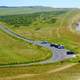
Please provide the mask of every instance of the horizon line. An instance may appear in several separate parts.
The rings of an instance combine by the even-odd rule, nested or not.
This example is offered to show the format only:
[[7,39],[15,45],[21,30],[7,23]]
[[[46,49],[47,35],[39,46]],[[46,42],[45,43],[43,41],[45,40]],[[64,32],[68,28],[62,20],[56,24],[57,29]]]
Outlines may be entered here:
[[27,5],[22,6],[18,5],[14,6],[4,5],[0,5],[0,7],[44,7],[57,8],[80,8],[80,7],[59,7],[51,6],[39,5],[29,5],[31,6]]

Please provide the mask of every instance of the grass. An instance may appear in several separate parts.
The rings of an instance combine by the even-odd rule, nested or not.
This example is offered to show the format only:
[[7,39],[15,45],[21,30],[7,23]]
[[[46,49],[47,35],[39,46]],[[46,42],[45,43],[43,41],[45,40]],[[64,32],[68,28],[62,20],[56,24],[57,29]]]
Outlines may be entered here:
[[8,35],[4,33],[0,30],[0,39],[1,37],[0,42],[0,65],[4,64],[8,64],[21,63],[26,63],[38,61],[43,60],[49,58],[51,54],[50,51],[45,48],[40,47],[31,45],[32,44],[25,43],[23,40],[23,42],[19,40],[16,40],[11,37]]
[[[0,68],[0,77],[5,77],[12,76],[10,77],[15,76],[23,74],[44,74],[42,75],[47,74],[45,73],[52,70],[56,70],[55,69],[63,66],[69,64],[65,62],[63,63],[57,62],[59,63],[50,64],[40,65],[35,65],[29,66],[25,67],[27,66],[20,67],[22,66],[14,67],[4,67]],[[9,74],[9,72],[10,72],[10,73]],[[3,75],[3,73],[4,73],[4,74]]]
[[[71,32],[68,26],[72,20],[74,16],[75,15],[79,14],[79,11],[75,11],[73,10],[72,12],[70,11],[67,13],[59,17],[57,21],[54,25],[50,24],[43,24],[41,23],[36,25],[36,26],[34,25],[32,24],[31,26],[27,27],[23,27],[23,26],[16,28],[12,28],[13,30],[19,34],[24,35],[22,36],[28,37],[35,40],[48,40],[50,42],[54,42],[59,44],[63,44],[66,48],[73,50],[77,52],[80,52],[76,50],[78,49],[76,48],[80,48],[77,46],[80,46],[78,43],[80,42],[79,38],[80,36],[80,35],[74,34],[76,33]],[[37,25],[39,29],[40,30],[36,30],[36,27]],[[63,17],[63,19],[60,18]],[[67,41],[67,45],[66,43]],[[45,27],[42,27],[43,26]]]
[[38,12],[48,11],[46,12],[51,11],[55,10],[54,9],[49,7],[45,8],[47,7],[39,7],[34,6],[30,7],[7,7],[9,8],[5,7],[0,7],[0,15],[8,15],[21,14],[26,14]]
[[[74,66],[64,70],[58,72],[52,73],[47,73],[35,76],[31,77],[26,77],[22,78],[12,79],[13,80],[79,80],[80,78],[80,67],[79,69],[80,65],[80,64],[78,64]],[[56,69],[54,68],[53,68],[54,70]]]
[[[36,40],[48,40],[48,41],[57,43],[65,45],[66,48],[73,50],[77,49],[78,48],[75,48],[79,46],[78,42],[80,41],[78,39],[79,35],[77,35],[74,33],[73,33],[69,30],[67,25],[71,22],[71,19],[73,19],[73,16],[78,14],[80,12],[78,11],[72,10],[74,11],[70,11],[63,15],[62,16],[58,16],[58,21],[54,24],[50,24],[44,23],[46,24],[41,23],[40,24],[38,20],[37,24],[38,23],[37,25],[34,25],[35,21],[29,26],[25,26],[27,27],[22,26],[14,28],[8,27],[12,29],[19,34],[20,34],[26,37]],[[57,27],[59,29],[57,32]],[[58,37],[58,35],[59,33],[60,37]],[[39,28],[39,30],[36,29]],[[67,41],[67,45],[66,43]]]
[[[38,65],[26,67],[20,67],[16,68],[18,67],[1,68],[0,71],[0,75],[1,73],[0,77],[5,78],[9,76],[12,77],[11,80],[76,80],[80,78],[79,75],[80,77],[80,67],[79,69],[80,65],[80,64],[78,64],[67,69],[65,69],[61,71],[56,72],[46,73],[46,72],[54,70],[57,68],[59,68],[63,66],[67,66],[65,65],[70,64],[72,63],[60,63],[56,64],[52,64],[42,65]],[[27,76],[20,78],[16,78],[13,76],[24,75],[26,74],[38,74],[40,75],[31,76]]]
[[[31,77],[27,77],[16,79],[12,79],[15,80],[76,80],[80,79],[80,64],[78,64],[72,67],[58,72],[52,73],[44,73],[50,70],[55,70],[55,68],[61,67],[67,63],[68,64],[72,64],[69,62],[76,62],[80,61],[80,34],[77,34],[71,31],[69,27],[69,25],[71,25],[73,21],[72,21],[80,12],[76,10],[71,11],[73,12],[70,11],[63,15],[59,16],[57,22],[54,24],[50,24],[44,23],[46,24],[41,23],[40,24],[38,20],[37,23],[38,23],[35,27],[34,23],[36,23],[35,21],[29,26],[24,27],[24,26],[17,27],[15,28],[8,26],[10,28],[17,33],[29,38],[33,39],[34,40],[46,40],[50,42],[58,43],[59,44],[63,44],[67,50],[68,49],[74,51],[77,56],[77,58],[76,59],[72,59],[64,61],[63,63],[59,63],[43,65],[39,65],[23,67],[12,67],[4,68],[0,68],[0,77],[13,76],[19,75],[22,74],[41,74]],[[4,33],[0,31],[1,35],[0,33],[1,40],[0,41],[0,51],[2,52],[0,60],[0,62],[5,63],[13,63],[17,61],[18,62],[32,61],[34,56],[34,60],[40,59],[41,61],[44,57],[44,59],[49,55],[50,57],[50,53],[48,53],[47,49],[41,48],[36,47],[38,46],[33,46],[27,43],[25,45],[25,42],[20,42],[17,40],[15,40]],[[5,40],[6,38],[6,42]],[[46,54],[47,52],[47,56]],[[15,59],[14,57],[15,55]],[[10,54],[11,53],[13,54]],[[28,54],[25,54],[26,53]],[[6,57],[8,58],[5,58]]]

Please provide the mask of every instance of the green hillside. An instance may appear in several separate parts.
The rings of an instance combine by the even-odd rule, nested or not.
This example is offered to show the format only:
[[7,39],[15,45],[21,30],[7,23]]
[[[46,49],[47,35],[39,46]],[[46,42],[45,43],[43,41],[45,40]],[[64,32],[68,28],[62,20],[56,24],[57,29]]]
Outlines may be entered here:
[[13,64],[27,63],[39,61],[44,60],[50,57],[51,54],[50,51],[44,48],[38,47],[39,46],[34,46],[28,43],[26,43],[23,41],[17,40],[19,39],[14,39],[10,36],[6,34],[0,30],[0,65]]
[[[59,44],[63,44],[66,48],[74,51],[78,53],[80,52],[79,50],[80,50],[78,46],[79,46],[78,41],[79,43],[79,35],[76,34],[71,31],[70,32],[69,23],[71,26],[72,22],[72,19],[77,16],[80,12],[78,9],[64,9],[66,10],[62,9],[64,10],[53,11],[47,12],[41,12],[30,14],[22,15],[22,14],[20,15],[0,16],[0,21],[4,23],[5,25],[6,23],[8,27],[13,30],[17,33],[29,38],[35,40],[42,40],[46,41],[46,40],[50,42],[54,42]],[[66,43],[67,41],[67,45]]]
[[40,12],[31,14],[27,14],[15,15],[1,16],[0,17],[0,21],[5,22],[9,24],[14,26],[15,27],[26,26],[30,26],[28,25],[34,24],[35,26],[39,23],[46,24],[54,24],[58,18],[59,16],[63,15],[68,11],[66,10],[60,10],[62,11],[58,11],[44,12]]
[[31,6],[17,7],[10,7],[4,6],[0,6],[0,15],[8,15],[21,14],[27,14],[32,13],[39,12],[52,11],[56,9],[48,7],[36,6]]
[[[65,48],[70,50],[74,52],[76,56],[76,58],[71,58],[73,59],[66,60],[52,64],[40,65],[28,66],[10,67],[6,67],[0,68],[0,79],[5,80],[5,79],[8,80],[78,80],[78,79],[80,75],[80,65],[77,63],[80,63],[80,33],[77,33],[77,32],[74,27],[74,24],[78,24],[77,23],[80,19],[80,10],[78,9],[54,9],[54,11],[42,12],[35,11],[36,13],[31,12],[32,11],[31,9],[30,14],[25,14],[24,12],[19,14],[11,13],[10,14],[10,15],[6,13],[0,16],[0,23],[5,25],[6,27],[23,36],[30,39],[37,40],[47,41],[64,45]],[[10,64],[23,63],[27,63],[35,61],[39,61],[44,60],[50,57],[51,56],[51,52],[48,49],[37,46],[32,45],[23,41],[14,38],[0,30],[0,65],[5,64]],[[33,7],[29,7],[30,9]],[[9,8],[5,8],[6,10]],[[19,10],[18,8],[17,12]],[[52,11],[52,8],[51,9]],[[75,64],[76,63],[78,64]],[[73,64],[75,65],[72,65]],[[70,67],[67,67],[68,66]]]

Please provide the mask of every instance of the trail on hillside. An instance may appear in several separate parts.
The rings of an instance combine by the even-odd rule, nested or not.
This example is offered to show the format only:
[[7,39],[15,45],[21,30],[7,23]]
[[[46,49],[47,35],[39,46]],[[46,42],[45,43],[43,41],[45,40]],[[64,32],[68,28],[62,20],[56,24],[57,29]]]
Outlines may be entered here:
[[[73,63],[71,64],[65,65],[61,67],[54,69],[51,70],[44,73],[42,73],[42,75],[47,74],[58,72],[69,68],[74,66],[78,64],[79,63]],[[6,77],[0,78],[0,80],[8,80],[17,79],[21,78],[30,77],[41,75],[39,74],[22,74],[18,75],[10,77]]]
[[71,12],[66,13],[66,14],[62,19],[59,25],[59,26],[56,31],[57,37],[60,38],[61,37],[60,33],[60,29],[62,29],[65,19],[72,13],[73,13],[74,10],[69,11]]
[[52,70],[51,70],[45,73],[53,73],[64,70],[65,69],[69,68],[78,64],[79,63],[73,63],[71,64],[65,65],[62,67]]

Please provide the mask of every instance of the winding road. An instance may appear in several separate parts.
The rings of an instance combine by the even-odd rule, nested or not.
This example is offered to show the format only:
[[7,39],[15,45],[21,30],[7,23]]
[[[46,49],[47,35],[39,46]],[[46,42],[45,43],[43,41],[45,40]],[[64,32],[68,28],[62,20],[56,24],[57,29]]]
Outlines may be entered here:
[[75,57],[74,53],[73,55],[67,55],[67,51],[70,51],[66,49],[59,49],[53,46],[50,45],[54,43],[50,43],[48,42],[44,43],[44,41],[34,41],[30,39],[24,37],[16,33],[4,26],[5,25],[0,24],[0,29],[9,35],[12,36],[16,38],[18,38],[29,43],[32,43],[33,45],[42,46],[40,47],[45,47],[51,50],[52,54],[52,56],[48,59],[44,61],[37,62],[25,64],[21,64],[11,65],[0,66],[0,67],[4,67],[7,66],[5,67],[12,66],[26,66],[36,64],[42,64],[53,63],[58,61],[62,61],[62,60],[70,58]]

